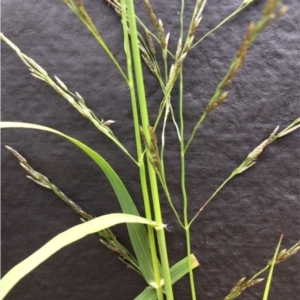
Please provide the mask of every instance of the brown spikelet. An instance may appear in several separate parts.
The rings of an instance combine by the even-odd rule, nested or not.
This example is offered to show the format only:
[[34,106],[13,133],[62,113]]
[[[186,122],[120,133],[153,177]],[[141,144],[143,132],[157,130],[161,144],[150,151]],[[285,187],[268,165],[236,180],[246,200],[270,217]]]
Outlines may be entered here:
[[145,29],[145,32],[146,36],[150,49],[150,50],[153,56],[154,55],[155,57],[156,52],[152,37],[148,29]]
[[180,54],[181,54],[182,46],[182,41],[181,37],[178,41],[176,52],[176,56],[175,54],[176,60],[178,59]]
[[14,149],[8,146],[4,146],[21,162],[21,163],[26,164],[27,164],[27,162],[25,158],[18,152]]
[[166,47],[166,39],[164,27],[162,22],[159,18],[158,25],[158,33],[161,44],[162,49],[165,49]]
[[155,14],[149,1],[150,0],[144,0],[144,3],[146,7],[147,12],[152,23],[157,30],[158,30],[159,26],[159,22]]
[[227,98],[228,94],[228,92],[223,92],[215,101],[209,104],[205,110],[205,111],[207,114],[211,112]]
[[247,32],[243,41],[238,51],[237,52],[236,56],[237,58],[241,58],[243,63],[244,57],[245,59],[246,54],[251,42],[251,40],[255,30],[255,23],[253,22],[251,22],[248,28]]
[[279,1],[277,0],[269,0],[266,4],[263,10],[263,16],[267,16],[271,14],[275,11]]
[[286,6],[281,7],[276,13],[272,13],[269,17],[267,21],[265,22],[259,27],[258,32],[262,31],[264,29],[271,24],[276,20],[283,15],[288,11],[289,7],[285,5]]
[[236,54],[236,57],[231,68],[230,69],[228,73],[224,79],[222,84],[220,86],[220,90],[224,89],[232,83],[232,81],[236,74],[243,64],[244,61],[249,47],[252,41],[253,37],[255,33],[256,25],[254,22],[251,22],[248,28],[247,32],[243,41],[241,45]]

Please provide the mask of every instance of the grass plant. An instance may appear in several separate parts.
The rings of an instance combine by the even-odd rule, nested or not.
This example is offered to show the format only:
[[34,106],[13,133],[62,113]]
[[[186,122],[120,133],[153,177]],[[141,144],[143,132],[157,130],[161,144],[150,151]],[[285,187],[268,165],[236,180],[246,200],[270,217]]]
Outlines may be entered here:
[[[194,270],[200,264],[192,248],[191,227],[202,212],[224,187],[236,177],[254,166],[262,152],[278,139],[292,133],[300,127],[300,118],[296,118],[284,129],[279,131],[279,125],[265,140],[252,150],[242,163],[236,167],[191,218],[189,192],[187,188],[187,155],[194,140],[200,136],[200,128],[205,121],[229,96],[229,87],[243,65],[249,49],[261,32],[287,11],[288,7],[277,0],[267,0],[260,20],[251,22],[230,65],[226,74],[222,74],[221,79],[210,99],[206,102],[204,110],[190,132],[186,128],[185,110],[189,108],[185,98],[185,90],[184,68],[191,51],[230,20],[252,4],[253,0],[243,0],[236,9],[200,38],[196,39],[196,34],[205,15],[206,0],[196,0],[189,20],[185,15],[185,0],[181,0],[181,9],[179,13],[179,36],[168,33],[165,24],[156,14],[155,8],[149,0],[144,0],[144,7],[150,19],[144,20],[139,17],[133,0],[107,0],[121,20],[123,35],[125,66],[114,55],[89,13],[89,9],[82,0],[63,0],[62,6],[70,9],[96,40],[118,72],[120,82],[126,85],[130,97],[136,153],[132,153],[115,135],[112,128],[113,120],[104,120],[98,117],[88,105],[88,101],[77,92],[73,92],[57,75],[52,78],[44,68],[26,54],[5,35],[1,33],[1,39],[12,49],[28,68],[32,76],[48,85],[117,146],[128,158],[138,174],[144,210],[140,212],[135,201],[120,177],[103,156],[82,142],[57,130],[41,125],[18,122],[2,122],[1,127],[39,130],[58,135],[80,149],[103,171],[114,191],[123,213],[94,216],[79,206],[44,175],[31,166],[25,157],[10,146],[5,146],[19,161],[28,178],[40,186],[50,190],[71,208],[79,216],[82,223],[63,232],[52,239],[45,245],[5,274],[1,281],[1,300],[5,297],[18,281],[44,261],[62,248],[90,234],[98,234],[103,245],[117,254],[123,263],[145,279],[145,289],[134,299],[139,300],[169,300],[178,299],[174,292],[173,285],[185,275],[189,276],[190,293],[185,299],[201,299],[206,295],[197,295]],[[224,300],[232,300],[241,295],[244,290],[262,281],[260,275],[269,270],[265,292],[262,299],[267,300],[274,269],[277,264],[293,256],[300,248],[299,241],[288,250],[280,250],[281,238],[273,258],[266,266],[249,279],[244,277],[237,282]],[[175,206],[174,192],[169,189],[167,171],[167,131],[170,127],[175,131],[179,149],[180,181],[182,211]],[[166,198],[175,219],[185,234],[185,257],[171,266],[169,258],[170,249],[166,240],[167,224],[164,224],[163,202]],[[149,112],[150,97],[147,93],[147,86],[144,74],[144,64],[155,78],[162,95],[155,120],[151,120]],[[126,248],[116,236],[110,227],[121,223],[126,223],[133,251]],[[177,45],[174,52],[171,46],[171,39]]]

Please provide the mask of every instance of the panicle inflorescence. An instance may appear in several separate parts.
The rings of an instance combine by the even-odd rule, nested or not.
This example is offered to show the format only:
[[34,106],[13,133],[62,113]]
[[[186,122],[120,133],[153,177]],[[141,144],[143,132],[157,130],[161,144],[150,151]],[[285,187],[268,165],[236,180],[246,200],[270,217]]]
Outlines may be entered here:
[[236,298],[246,289],[254,285],[263,281],[264,279],[265,278],[260,278],[252,280],[253,279],[246,280],[246,277],[243,277],[237,282],[230,292],[230,294],[223,299],[226,300],[232,300]]
[[157,30],[159,30],[159,21],[156,16],[150,3],[149,0],[144,0],[144,2],[147,12],[152,23]]
[[[24,63],[24,64],[28,66],[31,75],[40,80],[45,82],[51,86],[57,93],[69,102],[80,114],[93,123],[96,128],[114,141],[118,144],[120,144],[109,127],[114,121],[110,120],[109,121],[99,120],[92,110],[87,106],[85,101],[83,97],[77,92],[74,93],[70,91],[65,83],[61,79],[54,75],[56,82],[52,79],[44,69],[32,59],[23,53],[22,53],[20,49],[1,33],[1,39],[5,41],[17,54]],[[125,152],[127,150],[123,149]]]
[[28,178],[37,184],[45,188],[50,189],[58,196],[67,204],[78,214],[83,218],[86,220],[90,220],[94,217],[87,213],[80,207],[70,199],[58,188],[53,184],[50,181],[46,176],[40,173],[35,170],[30,166],[25,158],[18,152],[14,149],[8,146],[5,147],[19,160],[20,164],[25,171],[30,175],[26,177]]
[[146,148],[146,152],[149,158],[149,160],[154,169],[158,176],[161,176],[161,163],[158,149],[157,144],[157,138],[152,127],[149,124],[148,129],[150,135],[150,139],[148,142],[147,140],[144,132],[142,127],[140,127],[140,130],[142,138]]
[[[224,300],[231,300],[235,299],[246,289],[258,283],[262,282],[265,278],[256,278],[259,276],[263,273],[265,272],[272,266],[273,262],[273,258],[271,259],[270,259],[267,265],[253,276],[250,279],[246,280],[246,277],[240,279],[232,289],[230,292],[230,294],[225,297]],[[277,264],[288,259],[297,253],[300,249],[300,241],[299,241],[289,249],[284,249],[280,251],[275,259],[275,264]]]
[[150,50],[153,56],[155,56],[156,52],[153,40],[151,35],[148,29],[145,29],[145,32],[148,44],[150,48]]
[[218,86],[214,94],[206,108],[205,111],[207,114],[213,111],[227,96],[225,97],[220,96],[224,91],[232,82],[238,71],[242,66],[246,57],[248,50],[250,46],[254,41],[259,33],[268,26],[276,19],[282,15],[287,11],[288,7],[284,6],[279,9],[278,8],[280,1],[276,0],[269,0],[266,5],[263,12],[261,20],[256,23],[252,22],[249,25],[245,36],[236,54],[235,58],[230,67],[227,73]]
[[[298,241],[294,246],[289,249],[284,249],[280,251],[275,259],[275,264],[278,264],[288,259],[292,256],[296,254],[300,249],[300,241]],[[269,260],[268,265],[269,266],[273,265],[272,264],[272,260]]]
[[[88,221],[93,219],[94,217],[85,211],[78,205],[68,197],[55,185],[44,175],[32,168],[24,157],[17,151],[11,147],[7,146],[5,147],[19,160],[20,164],[25,171],[29,174],[26,177],[44,188],[52,190],[55,194],[77,213],[81,217],[80,219],[84,222]],[[122,261],[129,267],[139,272],[138,268],[135,261],[129,252],[119,242],[114,234],[110,228],[109,228],[99,231],[99,235],[105,239],[100,239],[101,243],[111,250],[118,253]]]

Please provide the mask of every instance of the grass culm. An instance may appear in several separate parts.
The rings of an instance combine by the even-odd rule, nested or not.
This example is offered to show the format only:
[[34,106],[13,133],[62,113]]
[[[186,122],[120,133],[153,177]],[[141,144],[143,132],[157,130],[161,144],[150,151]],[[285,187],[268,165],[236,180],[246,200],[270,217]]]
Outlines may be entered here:
[[[244,14],[254,1],[250,0],[241,1],[237,8],[200,36],[202,22],[206,15],[207,0],[195,0],[190,11],[191,4],[181,0],[177,16],[178,32],[168,32],[168,20],[160,19],[157,7],[148,0],[138,4],[132,0],[106,0],[113,18],[118,18],[123,38],[121,42],[124,47],[121,60],[110,48],[109,44],[89,9],[89,5],[82,0],[65,0],[61,2],[62,9],[67,9],[81,22],[85,29],[101,48],[101,57],[106,57],[116,71],[118,84],[126,86],[127,94],[119,96],[130,105],[133,150],[114,131],[115,120],[110,119],[104,120],[93,111],[91,101],[69,88],[62,78],[50,75],[41,65],[26,54],[4,33],[0,34],[2,42],[11,49],[25,65],[33,77],[45,84],[89,122],[116,147],[128,161],[128,168],[135,170],[139,182],[131,182],[140,193],[140,203],[130,194],[130,188],[103,155],[80,140],[42,124],[2,121],[0,126],[6,130],[13,128],[38,130],[57,135],[78,148],[99,167],[106,177],[113,190],[122,212],[95,216],[59,188],[58,178],[50,179],[34,167],[30,159],[24,157],[22,150],[6,145],[7,150],[17,159],[31,181],[52,192],[79,216],[80,223],[56,236],[30,256],[19,263],[4,275],[1,281],[1,300],[5,297],[21,279],[62,248],[90,234],[97,235],[104,246],[117,254],[124,265],[144,279],[144,289],[134,300],[166,300],[180,299],[172,285],[187,275],[190,292],[183,299],[208,299],[198,290],[195,270],[201,262],[193,246],[197,237],[192,234],[194,225],[212,201],[232,182],[257,165],[265,152],[285,136],[292,134],[300,127],[300,118],[295,115],[288,126],[275,128],[259,144],[250,146],[244,160],[234,168],[205,201],[196,203],[188,181],[189,177],[190,155],[197,140],[201,140],[202,129],[213,115],[218,114],[230,99],[234,84],[247,60],[247,56],[252,54],[252,47],[265,29],[272,30],[272,24],[288,11],[288,7],[277,0],[267,0],[259,19],[245,25],[244,34],[239,40],[239,46],[234,49],[225,73],[217,71],[218,82],[207,99],[198,94],[201,110],[196,120],[187,120],[186,114],[191,108],[187,99],[190,69],[189,60],[193,57],[204,41],[217,34],[219,29],[229,27],[236,17]],[[267,277],[261,299],[268,300],[276,266],[296,254],[300,247],[299,240],[288,249],[280,249],[284,242],[282,234],[274,253],[266,265],[252,276],[243,277],[224,294],[223,300],[236,299],[247,289],[262,282]],[[170,259],[172,249],[165,236],[172,235],[165,223],[167,212],[172,212],[172,217],[184,237],[180,243],[185,254],[184,258],[172,264]],[[170,149],[178,151],[176,165],[179,171],[176,189],[170,184],[169,157]],[[125,247],[111,226],[126,223],[131,247]],[[160,99],[158,104],[148,90],[148,79],[155,83]],[[174,141],[169,145],[170,131]],[[272,250],[276,245],[268,245]],[[142,202],[143,210],[139,209]]]

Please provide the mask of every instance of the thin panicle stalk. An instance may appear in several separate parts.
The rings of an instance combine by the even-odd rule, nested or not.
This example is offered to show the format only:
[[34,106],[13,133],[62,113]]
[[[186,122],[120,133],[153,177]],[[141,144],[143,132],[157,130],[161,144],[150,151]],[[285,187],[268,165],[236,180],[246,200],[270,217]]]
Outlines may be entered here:
[[244,1],[243,1],[241,5],[234,11],[228,16],[224,19],[216,26],[211,30],[208,32],[201,38],[195,43],[192,45],[190,49],[192,49],[202,42],[203,40],[211,34],[218,29],[223,25],[230,20],[244,9],[250,5],[254,0],[248,0]]
[[[28,175],[26,177],[35,183],[44,188],[51,190],[76,213],[81,217],[80,219],[85,222],[94,219],[94,217],[85,211],[77,204],[73,201],[44,175],[32,168],[26,159],[17,151],[11,147],[5,146],[19,161],[22,168],[26,171]],[[126,248],[119,242],[114,234],[110,228],[108,228],[97,232],[104,240],[100,239],[101,243],[108,248],[114,252],[119,254],[122,262],[140,274],[139,266],[136,260]]]
[[[150,35],[158,42],[156,43],[160,43],[160,41],[158,37],[150,30],[140,18],[136,15],[135,17],[137,22],[144,30],[149,32],[149,36]],[[117,14],[121,17],[121,7],[120,0],[106,0],[106,2],[110,4],[114,9]],[[175,56],[170,52],[172,51],[166,50],[168,51],[168,55],[174,59],[175,59]]]
[[[149,125],[149,121],[147,105],[145,93],[144,82],[140,57],[138,43],[135,13],[134,5],[133,0],[126,0],[128,15],[129,24],[131,35],[131,45],[134,63],[134,68],[140,107],[140,111],[142,123],[142,126],[145,136],[147,142],[150,143],[151,138],[150,133],[148,129]],[[148,170],[150,181],[155,219],[158,226],[157,233],[157,237],[163,271],[164,279],[164,286],[167,298],[167,300],[173,300],[173,295],[172,284],[170,274],[167,250],[165,237],[164,226],[162,222],[162,218],[157,182],[156,175],[151,163],[148,163]],[[146,157],[148,161],[148,156],[146,156]]]
[[[180,141],[181,139],[180,146],[181,168],[181,187],[183,199],[183,214],[184,222],[183,220],[185,230],[186,238],[186,245],[187,255],[191,255],[191,248],[190,227],[188,213],[188,198],[186,188],[185,160],[184,145],[184,130],[183,107],[183,79],[182,68],[180,71],[180,93],[179,97],[180,105]],[[190,284],[192,299],[196,300],[196,292],[194,278],[193,269],[191,264],[189,261],[189,272]]]
[[267,146],[268,146],[278,139],[296,130],[300,127],[300,118],[298,118],[289,125],[284,129],[277,134],[276,134],[279,128],[279,126],[275,128],[268,138],[250,152],[246,158],[241,164],[240,166],[233,170],[233,171],[229,176],[215,191],[210,197],[202,206],[197,213],[190,222],[190,226],[205,208],[214,198],[226,184],[238,175],[244,172],[250,168],[256,163],[257,159],[261,154]]
[[[195,0],[194,11],[184,40],[184,20],[185,0],[181,0],[180,25],[180,35],[175,56],[168,48],[169,33],[165,32],[164,24],[155,14],[149,0],[144,0],[150,19],[156,30],[157,34],[150,31],[147,27],[135,14],[134,0],[107,0],[122,19],[127,68],[125,72],[106,44],[83,4],[83,0],[63,0],[95,38],[115,65],[127,83],[130,92],[137,157],[133,157],[118,140],[108,126],[115,121],[98,119],[79,94],[71,92],[65,84],[55,75],[55,81],[48,76],[47,72],[2,35],[1,36],[16,52],[29,69],[32,75],[48,84],[71,104],[79,113],[90,121],[124,151],[139,168],[139,174],[146,218],[138,218],[139,213],[126,188],[115,172],[100,155],[79,141],[52,129],[33,124],[4,122],[2,127],[22,127],[49,131],[63,136],[87,153],[105,173],[116,194],[122,209],[128,216],[114,216],[116,221],[141,223],[145,225],[128,224],[128,228],[131,242],[137,258],[133,257],[118,241],[108,226],[112,226],[119,223],[104,219],[99,220],[108,223],[99,233],[104,239],[99,240],[108,248],[119,253],[121,260],[144,277],[148,286],[136,299],[174,300],[172,284],[178,279],[189,272],[191,300],[197,300],[193,270],[197,264],[192,257],[190,227],[198,216],[223,188],[236,176],[244,172],[253,166],[264,149],[279,138],[286,135],[300,127],[300,117],[279,133],[277,127],[270,136],[251,152],[246,158],[212,194],[202,206],[194,217],[190,221],[188,208],[190,200],[186,188],[186,152],[198,129],[210,113],[228,97],[227,89],[243,64],[248,50],[260,32],[286,11],[288,7],[284,6],[277,10],[281,0],[268,0],[260,20],[256,23],[252,22],[227,72],[215,90],[203,113],[193,129],[191,136],[185,140],[183,64],[190,50],[252,3],[255,0],[243,0],[239,7],[193,45],[196,32],[202,19],[202,14],[207,0]],[[181,173],[180,178],[183,212],[181,217],[173,204],[167,181],[164,163],[164,153],[166,146],[166,129],[170,113],[175,126],[180,146],[180,163]],[[169,267],[167,247],[159,193],[158,180],[162,184],[163,190],[179,224],[185,231],[187,256],[174,268]],[[273,272],[275,265],[294,255],[300,248],[299,242],[288,250],[279,251],[282,235],[273,258],[265,267],[248,280],[244,277],[237,282],[225,300],[235,299],[247,288],[262,281],[260,274],[270,270],[263,300],[267,300]],[[11,148],[7,147],[20,161],[22,166],[29,175],[29,179],[43,187],[51,190],[81,216],[81,222],[97,221],[69,198],[42,174],[34,170],[18,152]],[[157,79],[162,90],[163,96],[154,126],[150,125],[141,61],[142,59],[150,71]],[[171,95],[176,83],[179,88],[179,127],[177,123],[171,101]],[[162,118],[161,149],[157,144],[155,129]],[[157,60],[156,43],[160,45],[164,67],[161,68]],[[146,40],[137,29],[137,23],[145,30]],[[173,58],[172,67],[168,69],[169,58]],[[87,233],[96,233],[84,227]]]
[[[179,76],[179,107],[180,129],[180,148],[181,170],[181,186],[183,201],[183,220],[186,238],[186,246],[187,256],[191,255],[191,242],[189,221],[188,210],[188,198],[186,188],[186,177],[185,170],[186,172],[185,162],[185,158],[184,147],[185,149],[184,140],[184,118],[183,114],[184,110],[183,93],[184,86],[183,77],[183,68],[181,65]],[[193,270],[190,260],[189,263],[189,276],[191,295],[191,300],[197,300],[194,278]],[[185,6],[185,0],[181,0],[180,25],[180,36],[179,40],[178,49],[181,45],[180,44],[183,39],[184,12]]]
[[83,4],[82,0],[78,0],[74,2],[74,0],[63,0],[63,1],[74,13],[92,34],[103,49],[115,65],[127,83],[128,85],[128,79],[121,67],[108,47],[94,24],[91,18],[86,11]]
[[231,84],[233,79],[236,75],[239,70],[242,66],[247,54],[248,50],[251,45],[256,39],[259,33],[287,11],[288,7],[286,6],[281,7],[276,13],[279,3],[279,1],[269,0],[266,5],[263,13],[261,19],[257,23],[251,22],[249,26],[246,34],[237,53],[226,74],[218,85],[205,110],[196,124],[185,148],[185,152],[187,150],[201,124],[202,124],[208,114],[214,110],[228,97],[228,92],[224,90]]
[[[189,50],[195,35],[195,33],[201,21],[202,17],[202,13],[206,3],[206,0],[197,0],[194,10],[193,15],[188,33],[183,47],[181,47],[179,52],[177,48],[177,53],[175,57],[175,63],[171,66],[169,75],[164,94],[164,98],[161,102],[160,108],[155,123],[154,128],[156,128],[159,122],[164,110],[168,104],[172,90],[176,83],[179,76],[182,65],[187,56]],[[183,37],[183,32],[179,40],[181,44]]]
[[115,122],[112,120],[108,120],[104,121],[103,119],[99,120],[99,119],[91,109],[87,106],[86,101],[79,93],[70,91],[66,85],[62,80],[55,76],[54,75],[56,82],[52,79],[44,69],[32,59],[23,53],[21,51],[18,47],[3,34],[1,32],[1,38],[6,44],[12,48],[23,62],[29,69],[32,76],[46,83],[52,87],[60,96],[67,100],[69,104],[73,106],[81,115],[91,122],[98,130],[104,134],[116,144],[134,163],[138,165],[138,163],[135,159],[124,146],[116,137],[113,132],[108,126]]
[[[133,76],[132,67],[132,59],[129,39],[127,25],[127,12],[125,0],[121,1],[122,12],[122,16],[124,39],[124,44],[127,61],[128,76],[130,84],[129,85],[131,101],[133,116],[135,137],[136,143],[136,147],[139,165],[139,170],[141,183],[141,187],[143,196],[145,213],[147,219],[152,220],[152,216],[148,188],[146,178],[146,171],[143,156],[144,158],[142,147],[141,139],[139,129],[140,128],[135,90],[134,80]],[[156,246],[154,236],[153,228],[148,225],[148,233],[151,255],[155,282],[156,286],[157,296],[158,300],[163,300],[163,294],[160,275],[158,258],[157,257]]]
[[[235,299],[240,296],[243,291],[252,286],[263,281],[265,279],[263,278],[257,278],[260,276],[268,270],[269,270],[272,265],[272,260],[270,260],[267,265],[251,277],[250,279],[246,280],[246,277],[244,277],[237,282],[230,292],[230,294],[225,297],[224,300],[231,300]],[[298,241],[298,242],[288,249],[284,249],[279,252],[276,256],[275,263],[274,265],[278,264],[288,259],[297,253],[300,249],[300,241]],[[273,258],[274,259],[275,255]]]

